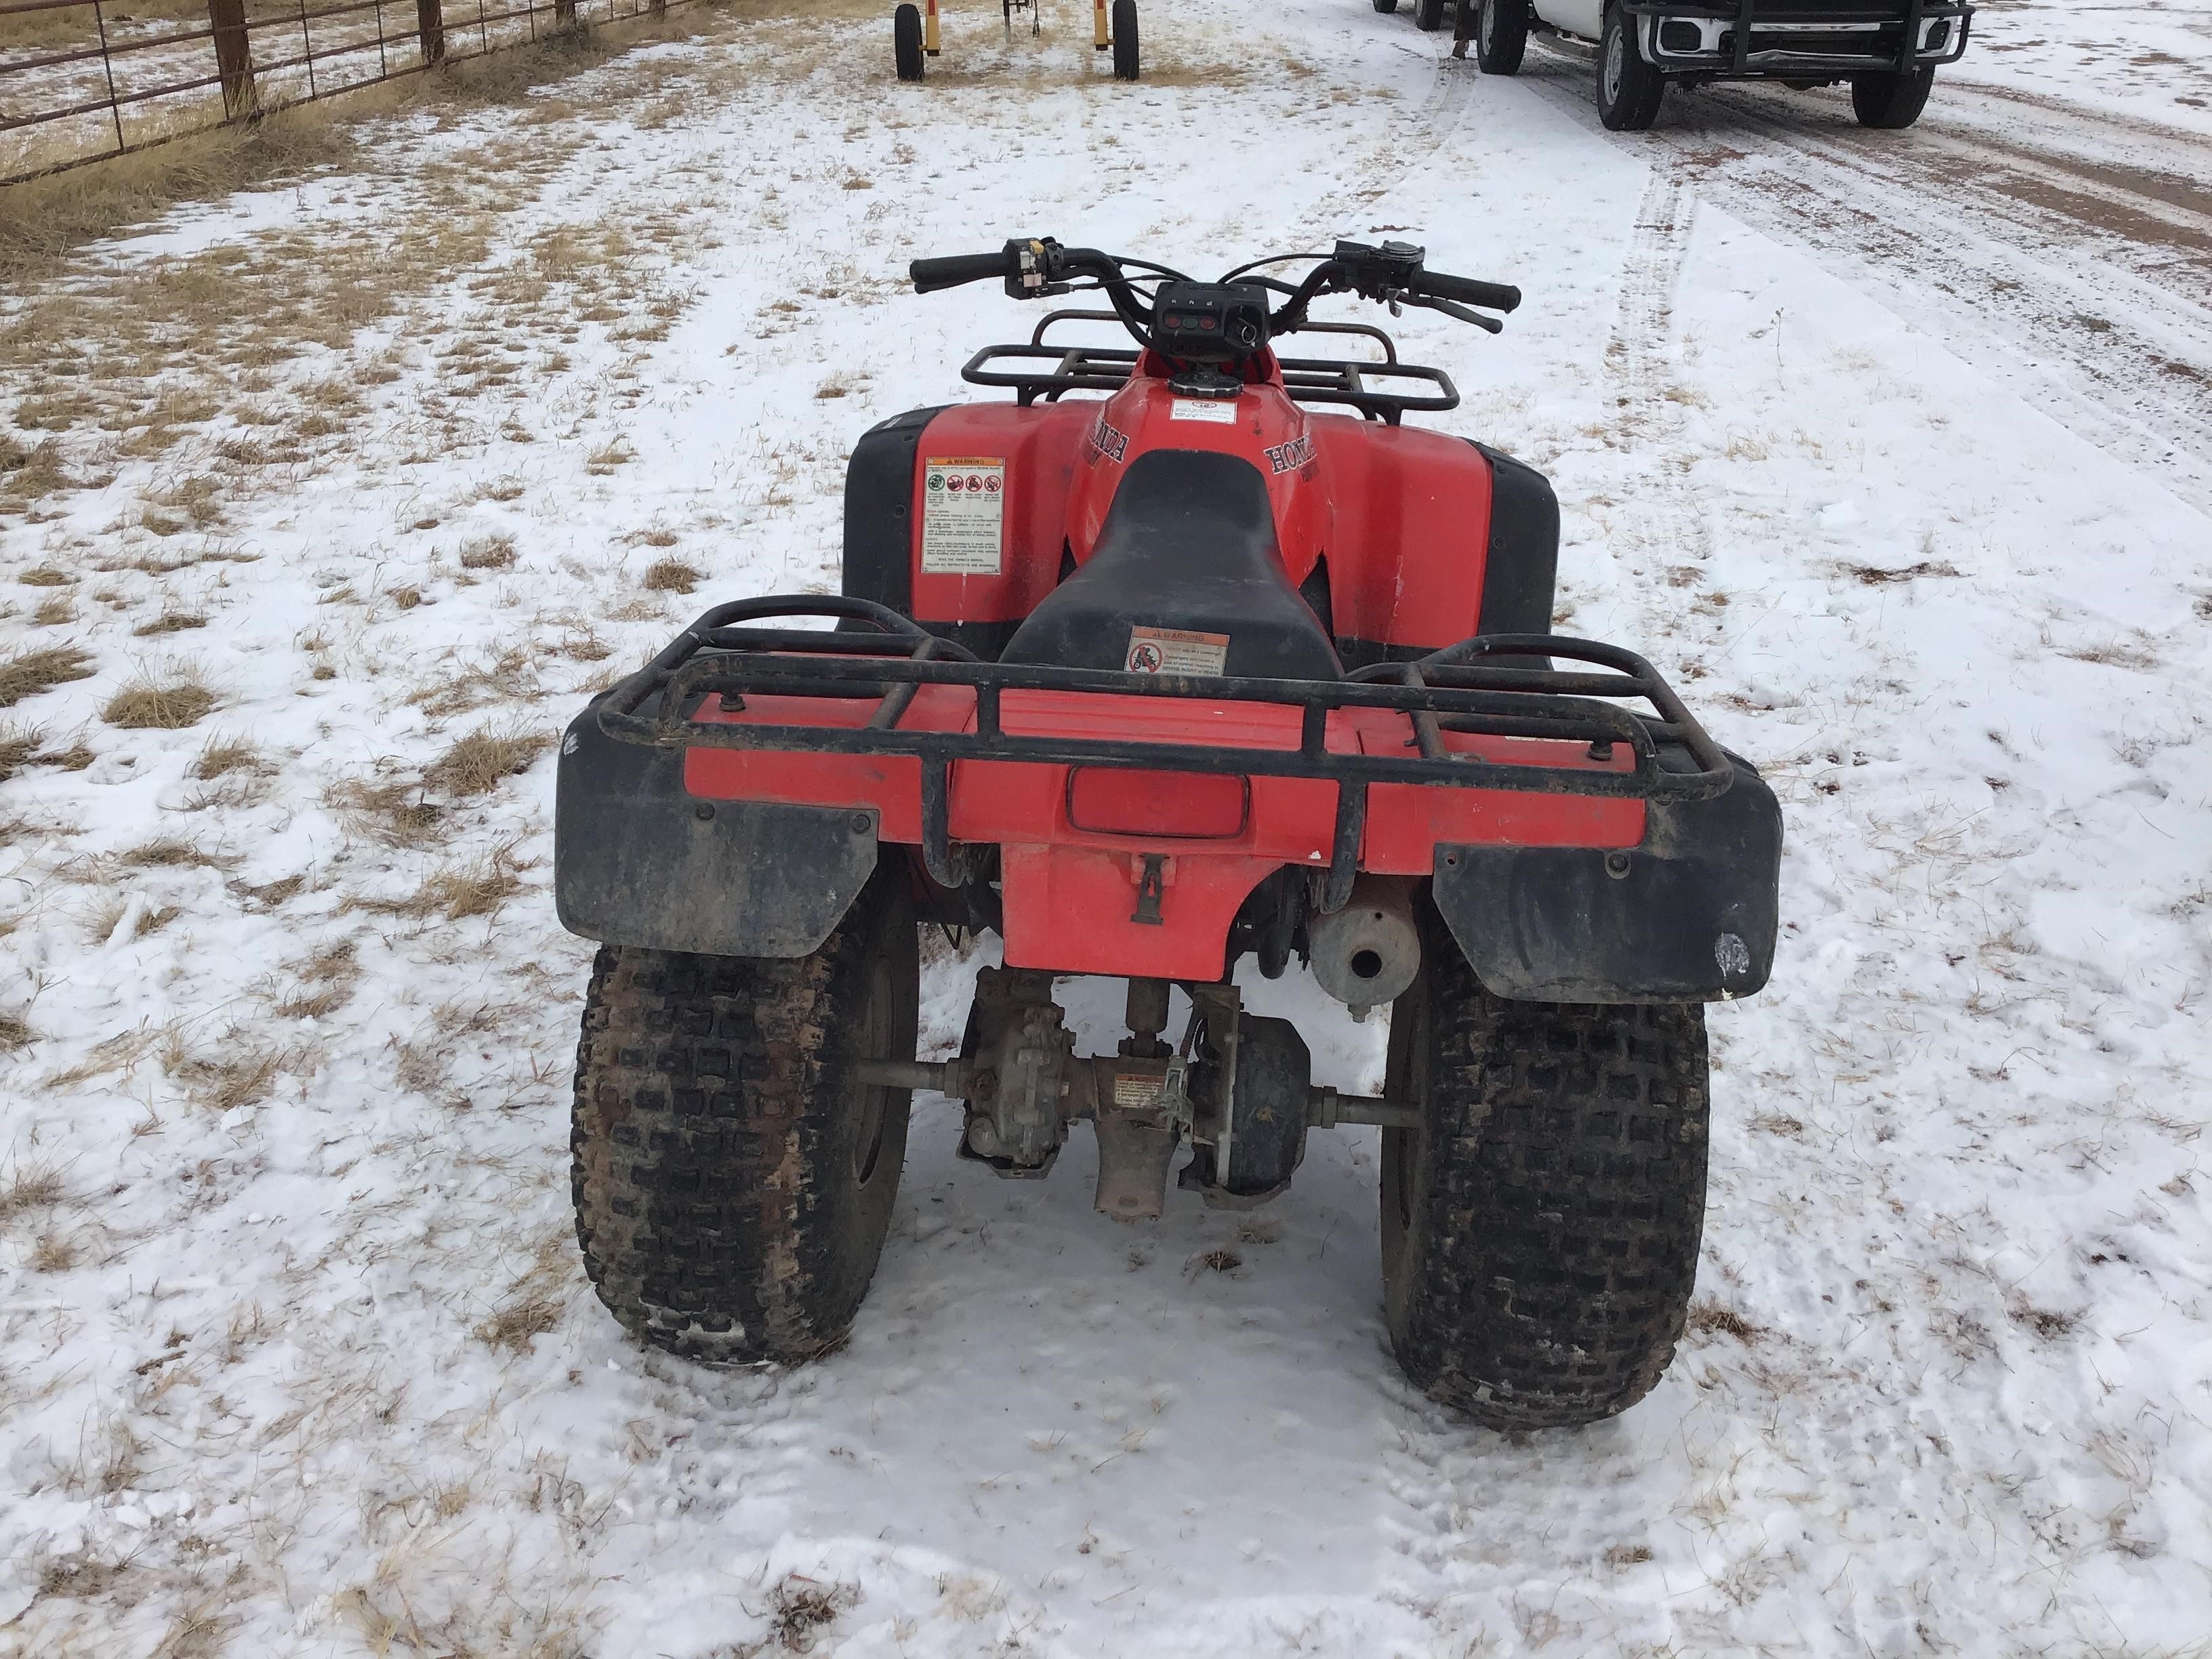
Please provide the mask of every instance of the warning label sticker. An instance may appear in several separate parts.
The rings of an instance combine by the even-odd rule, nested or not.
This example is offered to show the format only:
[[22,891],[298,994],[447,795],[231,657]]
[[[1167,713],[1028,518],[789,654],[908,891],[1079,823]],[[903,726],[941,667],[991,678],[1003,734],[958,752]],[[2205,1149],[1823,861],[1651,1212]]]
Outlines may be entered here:
[[1214,423],[1233,423],[1237,418],[1237,404],[1235,400],[1173,399],[1170,405],[1170,421],[1194,421]]
[[1127,672],[1139,673],[1186,673],[1221,675],[1224,672],[1230,635],[1138,625],[1131,630],[1124,665]]
[[994,575],[1001,574],[1005,483],[1003,458],[941,458],[926,459],[921,568],[925,574]]
[[1156,1075],[1116,1072],[1113,1079],[1112,1103],[1115,1109],[1124,1110],[1146,1110],[1156,1106],[1164,1086],[1164,1079]]

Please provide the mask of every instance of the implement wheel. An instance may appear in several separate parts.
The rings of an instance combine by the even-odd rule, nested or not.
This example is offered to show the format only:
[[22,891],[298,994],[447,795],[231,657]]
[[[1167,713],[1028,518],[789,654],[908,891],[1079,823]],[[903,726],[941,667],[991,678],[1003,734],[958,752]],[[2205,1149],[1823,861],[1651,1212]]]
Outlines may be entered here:
[[572,1118],[572,1185],[577,1232],[587,1272],[602,1301],[632,1336],[683,1357],[721,1363],[803,1360],[836,1345],[854,1318],[875,1271],[896,1199],[907,1138],[910,1093],[856,1082],[856,1061],[912,1054],[918,1024],[918,932],[904,869],[879,868],[832,935],[811,956],[796,959],[728,958],[608,945],[600,949],[586,994]]
[[1421,1106],[1423,1127],[1383,1132],[1381,1202],[1387,1328],[1405,1374],[1430,1395],[1495,1430],[1582,1426],[1616,1414],[1644,1398],[1664,1372],[1683,1330],[1695,1276],[1705,1210],[1708,1121],[1707,1056],[1702,1006],[1568,1005],[1508,1000],[1488,994],[1433,912],[1425,919],[1423,974],[1393,1007],[1387,1092]]
[[922,21],[919,9],[914,3],[898,5],[894,15],[895,58],[898,79],[902,82],[921,82],[925,76]]
[[1135,0],[1113,0],[1110,14],[1110,26],[1115,76],[1120,80],[1133,82],[1139,79],[1139,38]]

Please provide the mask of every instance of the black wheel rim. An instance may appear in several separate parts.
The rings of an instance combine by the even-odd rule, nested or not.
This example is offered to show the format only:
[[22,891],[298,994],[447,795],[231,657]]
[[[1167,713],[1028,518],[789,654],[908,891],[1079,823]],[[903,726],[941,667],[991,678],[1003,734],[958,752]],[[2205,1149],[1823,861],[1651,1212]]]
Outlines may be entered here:
[[[857,1119],[853,1153],[853,1170],[857,1184],[866,1187],[874,1174],[880,1159],[888,1118],[888,1088],[865,1085],[859,1091]],[[862,1023],[862,1055],[878,1059],[890,1053],[892,994],[889,962],[879,958],[871,969],[868,985],[868,1000]]]
[[1616,25],[1607,34],[1601,88],[1605,102],[1610,106],[1619,102],[1625,67],[1625,37],[1622,30]]

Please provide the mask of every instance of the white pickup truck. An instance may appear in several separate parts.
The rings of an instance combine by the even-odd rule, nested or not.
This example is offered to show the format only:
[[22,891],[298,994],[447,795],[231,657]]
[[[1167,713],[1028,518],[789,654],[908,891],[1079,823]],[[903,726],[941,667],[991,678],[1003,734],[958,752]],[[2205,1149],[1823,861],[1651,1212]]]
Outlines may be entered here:
[[[1530,33],[1550,34],[1568,46],[1595,51],[1598,108],[1603,125],[1618,131],[1650,126],[1669,82],[1690,87],[1714,81],[1771,80],[1800,90],[1848,81],[1857,120],[1869,128],[1900,129],[1912,125],[1926,104],[1936,66],[1957,61],[1965,48],[1974,9],[1962,0],[1455,0],[1459,8],[1478,7],[1472,28],[1479,65],[1486,74],[1516,74]],[[1415,21],[1424,30],[1440,27],[1450,0],[1414,0]],[[1372,0],[1377,11],[1395,12],[1400,0]]]

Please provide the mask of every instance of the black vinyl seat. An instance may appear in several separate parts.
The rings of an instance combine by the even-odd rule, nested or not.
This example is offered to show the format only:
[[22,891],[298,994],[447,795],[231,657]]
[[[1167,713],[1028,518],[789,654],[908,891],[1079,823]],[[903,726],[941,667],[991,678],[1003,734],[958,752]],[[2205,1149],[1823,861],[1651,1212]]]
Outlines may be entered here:
[[1126,667],[1133,629],[1140,626],[1226,635],[1224,672],[1230,676],[1322,680],[1340,679],[1343,670],[1328,632],[1283,574],[1266,483],[1256,468],[1241,457],[1207,452],[1155,449],[1130,462],[1090,557],[1033,610],[1000,653],[1000,661],[1116,670]]

